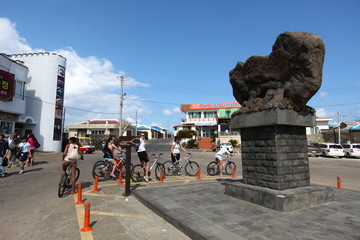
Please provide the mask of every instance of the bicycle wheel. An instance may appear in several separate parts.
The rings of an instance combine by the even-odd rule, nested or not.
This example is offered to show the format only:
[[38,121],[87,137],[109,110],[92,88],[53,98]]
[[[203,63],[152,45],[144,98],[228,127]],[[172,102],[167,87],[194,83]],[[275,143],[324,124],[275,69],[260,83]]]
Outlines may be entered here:
[[165,169],[164,164],[160,163],[157,163],[155,170],[155,175],[157,180],[158,179],[159,180],[161,175],[161,171],[162,169],[163,176],[163,180],[166,176],[165,175]]
[[145,175],[145,168],[140,164],[135,165],[132,169],[131,174],[131,179],[135,182],[139,182],[143,180]]
[[94,178],[97,176],[99,177],[99,180],[106,180],[109,176],[110,172],[109,169],[109,165],[102,161],[101,162],[97,162],[97,163],[98,164],[94,165],[92,174]]
[[208,165],[207,167],[207,171],[208,175],[213,176],[218,175],[219,173],[219,166],[215,161],[211,161]]
[[[123,172],[123,178],[126,178],[126,164],[128,163],[124,162],[124,165],[123,163],[120,169],[119,172],[120,175],[120,170]],[[131,177],[131,173],[133,168],[133,164],[130,164],[130,175]]]
[[61,178],[58,189],[58,195],[60,199],[64,194],[65,190],[66,190],[67,186],[66,180],[68,179],[67,173],[65,173]]
[[185,166],[185,171],[187,175],[192,176],[196,176],[198,171],[199,166],[198,163],[197,163],[193,161],[189,161]]
[[227,175],[231,175],[234,167],[235,168],[236,168],[236,164],[234,162],[230,161],[226,164],[225,169],[225,171]]
[[177,170],[176,168],[176,164],[173,164],[172,161],[167,161],[162,164],[164,167],[164,172],[166,176],[170,176],[174,175]]

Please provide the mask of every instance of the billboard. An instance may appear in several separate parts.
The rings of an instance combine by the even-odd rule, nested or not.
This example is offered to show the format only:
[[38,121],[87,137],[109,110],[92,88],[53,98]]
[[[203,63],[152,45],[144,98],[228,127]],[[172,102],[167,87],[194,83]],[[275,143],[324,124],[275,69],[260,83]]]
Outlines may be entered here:
[[65,74],[65,67],[61,66],[58,66],[57,86],[56,90],[55,109],[54,130],[53,136],[53,140],[59,140],[60,142],[62,135],[62,131],[63,111],[64,94]]
[[15,76],[14,74],[0,70],[0,100],[5,101],[12,101],[13,99],[15,84],[15,79],[14,81]]
[[237,102],[226,102],[222,103],[206,103],[194,104],[190,104],[189,110],[197,110],[214,109],[218,109],[227,108],[225,109],[234,108],[239,108],[242,106]]

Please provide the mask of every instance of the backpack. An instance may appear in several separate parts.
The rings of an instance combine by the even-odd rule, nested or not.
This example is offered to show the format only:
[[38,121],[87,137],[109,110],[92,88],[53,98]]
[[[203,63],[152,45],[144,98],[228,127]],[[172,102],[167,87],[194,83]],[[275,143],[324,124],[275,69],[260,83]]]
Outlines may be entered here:
[[113,158],[110,150],[108,147],[108,143],[106,143],[102,149],[104,159],[105,158]]
[[35,142],[35,148],[38,149],[41,145],[36,139]]
[[10,150],[14,150],[16,147],[15,143],[13,142],[16,140],[11,141],[11,143],[9,144],[9,148]]
[[75,144],[70,144],[68,150],[67,155],[69,159],[76,160],[79,158],[79,152],[78,154],[79,146]]

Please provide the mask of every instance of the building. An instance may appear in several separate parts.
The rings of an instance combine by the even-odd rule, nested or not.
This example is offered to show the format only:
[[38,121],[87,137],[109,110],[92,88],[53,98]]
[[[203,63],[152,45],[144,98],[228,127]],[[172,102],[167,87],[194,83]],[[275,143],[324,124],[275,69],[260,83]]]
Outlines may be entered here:
[[[94,120],[89,120],[76,124],[68,124],[67,127],[68,133],[68,137],[84,137],[88,135],[114,135],[118,136],[119,134],[119,121],[117,120],[96,119]],[[137,129],[128,123],[123,123],[124,132],[123,136],[134,136]]]
[[174,135],[176,135],[177,131],[184,129],[191,129],[197,131],[199,135],[197,136],[204,138],[209,138],[213,136],[232,135],[239,135],[239,131],[233,131],[231,128],[230,119],[232,113],[238,110],[242,106],[237,102],[226,102],[222,103],[211,103],[191,104],[187,104],[181,105],[181,109],[185,114],[185,119],[182,120],[181,124],[174,126]]
[[7,136],[14,132],[24,135],[25,133],[24,129],[28,129],[34,123],[34,119],[30,116],[26,115],[26,106],[27,100],[26,96],[27,92],[27,86],[30,81],[28,74],[29,70],[26,66],[19,62],[12,60],[3,54],[0,54],[0,133],[1,133]]
[[12,91],[13,98],[4,99],[0,100],[1,123],[4,127],[1,131],[7,134],[14,132],[24,135],[31,133],[35,135],[41,145],[40,150],[49,151],[61,151],[62,127],[62,115],[64,95],[65,73],[66,59],[55,53],[42,52],[38,53],[31,53],[7,55],[3,54],[0,56],[1,60],[1,70],[8,73],[13,76],[14,82],[14,87],[9,91]]
[[13,93],[13,98],[4,99],[0,100],[0,104],[1,120],[5,133],[17,132],[22,135],[26,135],[32,132],[36,137],[41,145],[40,150],[47,151],[61,151],[63,109],[66,61],[64,57],[55,53],[40,52],[38,53],[31,53],[7,55],[1,54],[1,70],[8,73],[13,76],[15,87],[11,90]]
[[313,127],[307,127],[306,129],[306,133],[307,135],[312,134],[320,134],[322,130],[326,130],[329,129],[329,121],[331,121],[334,119],[330,118],[326,118],[316,117],[315,122],[315,126]]

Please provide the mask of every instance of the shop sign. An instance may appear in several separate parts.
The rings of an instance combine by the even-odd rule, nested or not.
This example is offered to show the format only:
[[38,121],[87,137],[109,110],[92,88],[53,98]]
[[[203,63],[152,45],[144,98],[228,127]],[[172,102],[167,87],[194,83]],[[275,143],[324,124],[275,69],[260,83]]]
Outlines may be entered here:
[[5,101],[12,101],[13,99],[14,90],[15,84],[14,85],[15,80],[14,79],[15,75],[11,73],[0,70],[0,100]]
[[190,104],[190,110],[203,109],[210,109],[229,108],[239,108],[242,106],[237,102],[225,102],[223,103],[208,103],[194,104]]

